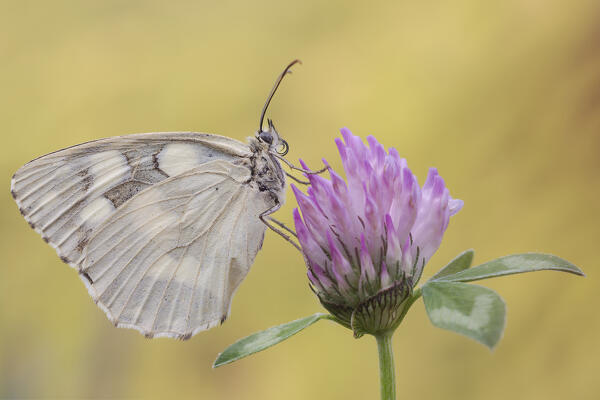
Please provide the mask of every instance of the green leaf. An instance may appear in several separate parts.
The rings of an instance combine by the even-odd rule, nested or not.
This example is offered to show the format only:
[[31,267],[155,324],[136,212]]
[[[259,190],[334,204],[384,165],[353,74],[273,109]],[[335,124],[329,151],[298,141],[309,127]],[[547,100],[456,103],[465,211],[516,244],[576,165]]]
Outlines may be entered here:
[[554,270],[572,273],[577,275],[586,276],[579,268],[565,260],[553,255],[537,253],[525,253],[502,257],[488,262],[472,268],[461,271],[448,275],[435,278],[435,281],[466,282],[520,273],[544,270]]
[[430,282],[423,285],[423,297],[427,313],[432,324],[440,328],[453,331],[473,339],[493,349],[500,339],[504,330],[506,309],[504,302],[500,296],[492,290],[478,285],[450,282]]
[[255,333],[249,336],[239,340],[225,349],[221,354],[219,354],[213,365],[214,368],[233,362],[250,355],[268,348],[278,343],[287,339],[307,327],[322,319],[331,319],[330,314],[318,313],[313,315],[270,328],[260,332]]
[[456,257],[448,264],[435,274],[430,280],[435,280],[467,269],[471,266],[474,255],[474,250],[470,249],[463,252]]

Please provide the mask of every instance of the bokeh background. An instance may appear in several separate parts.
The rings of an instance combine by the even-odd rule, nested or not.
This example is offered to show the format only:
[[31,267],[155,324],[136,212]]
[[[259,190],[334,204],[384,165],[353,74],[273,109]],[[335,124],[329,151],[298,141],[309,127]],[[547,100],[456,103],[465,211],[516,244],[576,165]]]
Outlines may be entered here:
[[[378,397],[378,370],[375,341],[370,337],[354,340],[350,331],[324,321],[276,347],[215,371],[210,367],[217,354],[238,337],[322,310],[308,288],[301,256],[276,235],[269,233],[251,272],[234,299],[231,317],[222,327],[197,335],[189,341],[148,340],[134,331],[114,328],[89,297],[80,280],[22,219],[9,194],[10,175],[28,160],[57,149],[96,138],[136,132],[190,130],[218,133],[242,140],[256,129],[261,106],[277,74],[294,57],[305,61],[282,86],[269,113],[291,146],[290,161],[302,157],[316,167],[323,156],[340,168],[333,140],[344,125],[361,135],[374,134],[384,145],[397,148],[423,183],[428,166],[437,166],[454,196],[465,200],[465,208],[452,220],[441,248],[427,266],[425,279],[465,248],[476,248],[476,264],[509,253],[539,251],[557,254],[584,268],[587,279],[550,271],[482,282],[501,293],[508,305],[508,323],[503,340],[493,353],[467,338],[431,327],[421,302],[417,303],[394,338],[399,399],[600,399],[598,334],[600,326],[597,271],[600,224],[600,3],[594,1],[509,0],[498,2],[463,1],[327,2],[315,1],[19,1],[0,1],[0,171],[4,189],[0,194],[0,398],[368,399]],[[294,201],[288,192],[288,203],[276,216],[290,222]]]

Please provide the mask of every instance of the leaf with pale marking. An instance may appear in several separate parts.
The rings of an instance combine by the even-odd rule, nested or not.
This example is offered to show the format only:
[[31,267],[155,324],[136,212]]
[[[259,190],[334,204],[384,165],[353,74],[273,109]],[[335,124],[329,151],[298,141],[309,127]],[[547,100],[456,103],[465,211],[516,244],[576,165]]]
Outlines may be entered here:
[[267,329],[253,334],[249,336],[239,340],[227,348],[218,356],[213,365],[214,368],[233,362],[245,357],[266,349],[292,336],[318,321],[322,319],[330,319],[331,315],[322,313],[316,313],[316,314]]
[[567,272],[582,276],[586,276],[578,267],[565,260],[553,255],[537,253],[524,253],[522,254],[510,255],[493,260],[472,268],[463,270],[449,275],[433,277],[435,281],[466,282],[520,273],[544,270],[553,270]]
[[454,282],[438,282],[430,281],[423,286],[423,297],[427,313],[432,324],[440,328],[453,331],[473,339],[493,349],[502,336],[505,324],[505,318],[506,310],[504,302],[500,296],[492,290],[481,286]]
[[456,257],[448,264],[435,274],[430,280],[436,280],[445,276],[452,275],[456,273],[467,269],[471,266],[474,255],[474,250],[470,249],[463,252]]

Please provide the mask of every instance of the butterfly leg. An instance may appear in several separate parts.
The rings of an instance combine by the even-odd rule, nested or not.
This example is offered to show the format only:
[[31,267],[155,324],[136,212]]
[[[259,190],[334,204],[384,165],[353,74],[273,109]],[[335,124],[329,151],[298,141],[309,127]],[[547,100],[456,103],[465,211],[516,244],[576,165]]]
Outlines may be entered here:
[[305,181],[301,180],[290,174],[286,172],[286,175],[293,180],[300,184],[307,185],[311,184],[310,183],[309,181]]
[[294,165],[286,159],[283,157],[276,154],[273,154],[275,157],[285,163],[290,169],[300,171],[307,174],[320,174],[328,170],[329,166],[325,165],[322,169],[315,171],[309,170],[302,168],[300,168]]
[[292,233],[291,229],[284,226],[283,224],[268,216],[278,210],[281,206],[281,204],[276,204],[276,205],[260,214],[259,218],[267,227],[273,231],[278,234],[291,244],[297,249],[301,252],[302,251],[299,245],[292,240],[291,237],[272,224],[271,221],[281,226],[286,230],[291,233]]
[[282,228],[288,232],[292,235],[297,238],[297,236],[296,232],[292,229],[288,227],[282,222],[270,216],[265,217],[270,221],[274,223]]

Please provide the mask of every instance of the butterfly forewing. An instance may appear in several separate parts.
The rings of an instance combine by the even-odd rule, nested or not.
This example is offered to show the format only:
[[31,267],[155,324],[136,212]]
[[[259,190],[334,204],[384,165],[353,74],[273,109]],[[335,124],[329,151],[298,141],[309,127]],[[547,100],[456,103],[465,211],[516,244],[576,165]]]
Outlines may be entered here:
[[139,192],[171,176],[196,167],[212,159],[232,160],[249,152],[246,145],[221,136],[192,133],[160,133],[134,135],[98,140],[58,151],[31,161],[16,172],[11,183],[12,193],[25,219],[55,248],[62,260],[77,266],[81,261],[82,252],[92,231],[121,205]]
[[262,242],[265,228],[258,215],[274,206],[272,198],[248,184],[252,175],[248,163],[252,153],[247,145],[221,136],[193,133],[165,133],[132,135],[86,143],[43,156],[25,165],[13,176],[12,193],[24,217],[57,251],[62,259],[78,269],[93,298],[116,325],[137,329],[149,336],[161,335],[184,338],[215,325],[226,317],[233,293],[246,274]]

